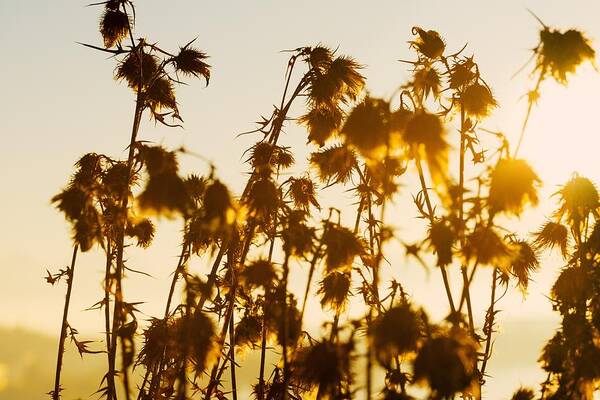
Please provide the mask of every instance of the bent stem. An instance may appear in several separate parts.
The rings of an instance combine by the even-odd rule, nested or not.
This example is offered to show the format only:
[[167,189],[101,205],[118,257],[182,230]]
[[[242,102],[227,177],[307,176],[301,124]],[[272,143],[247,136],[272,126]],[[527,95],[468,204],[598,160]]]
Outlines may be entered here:
[[59,339],[59,343],[56,368],[54,389],[52,393],[53,400],[58,400],[60,397],[61,385],[60,385],[65,343],[67,334],[68,320],[67,322],[72,289],[73,285],[74,271],[78,249],[78,245],[75,245],[73,249],[71,264],[68,270],[67,279],[67,289],[63,313],[60,338]]

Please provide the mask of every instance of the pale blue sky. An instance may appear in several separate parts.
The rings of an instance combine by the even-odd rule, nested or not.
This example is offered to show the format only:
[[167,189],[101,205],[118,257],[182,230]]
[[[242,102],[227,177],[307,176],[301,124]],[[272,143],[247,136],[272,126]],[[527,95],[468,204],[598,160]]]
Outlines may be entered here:
[[[182,145],[216,162],[219,176],[238,190],[244,178],[241,152],[253,142],[250,137],[234,139],[237,133],[250,129],[259,116],[268,114],[280,95],[287,56],[279,51],[324,42],[364,64],[369,90],[377,96],[387,96],[407,78],[406,65],[396,61],[412,57],[407,45],[412,25],[440,31],[450,49],[459,49],[468,41],[467,54],[474,53],[502,108],[484,126],[505,131],[514,142],[526,106],[521,98],[531,85],[527,71],[512,79],[513,73],[528,59],[537,41],[538,24],[525,9],[531,8],[549,25],[565,28],[576,27],[586,32],[596,46],[600,37],[600,3],[596,1],[375,1],[237,1],[205,2],[198,0],[138,1],[137,33],[170,49],[198,36],[197,45],[211,56],[212,78],[208,89],[199,81],[177,91],[186,130],[167,129],[146,123],[140,137],[174,147]],[[0,324],[25,326],[51,333],[58,332],[62,290],[45,286],[42,276],[46,267],[55,269],[69,261],[69,229],[61,217],[49,204],[49,199],[66,183],[74,161],[85,152],[94,151],[119,156],[127,143],[134,98],[126,87],[112,80],[113,61],[74,42],[101,43],[97,28],[100,10],[75,0],[33,1],[0,0],[0,48],[4,51],[0,68],[0,129],[2,140],[0,151],[0,218],[3,228],[0,232]],[[588,65],[567,89],[551,83],[543,86],[541,103],[535,108],[521,155],[529,159],[544,181],[544,199],[575,170],[600,183],[597,155],[600,132],[597,116],[600,93],[599,76]],[[126,285],[126,296],[150,301],[143,309],[151,316],[161,308],[167,281],[178,251],[178,222],[162,221],[156,243],[146,254],[134,250],[130,258],[132,266],[152,273],[155,279],[134,276]],[[529,327],[540,321],[540,345],[549,331],[554,314],[544,297],[562,262],[550,257],[530,290],[530,295],[524,303],[517,291],[511,291],[500,318],[513,327],[526,318]],[[79,265],[71,323],[87,332],[100,332],[100,314],[78,312],[100,298],[101,254],[85,254]],[[443,316],[443,293],[436,271],[429,276],[413,265],[405,265],[400,248],[389,250],[396,275],[405,283],[417,303],[430,306],[436,316]],[[505,397],[519,385],[519,376],[532,385],[540,379],[535,362],[537,351],[529,338],[526,351],[514,353],[514,364],[523,370],[508,369],[508,362],[495,372],[493,360],[489,372],[502,377],[490,384],[491,398]],[[421,224],[409,202],[400,198],[390,214],[403,234]],[[537,210],[527,213],[522,223],[514,226],[524,234],[541,224],[554,205],[549,200]],[[299,160],[308,152],[304,130],[290,123],[283,144],[295,146]],[[204,170],[204,162],[189,158],[182,161],[186,170]],[[484,273],[474,295],[483,298],[489,278]],[[512,351],[518,343],[507,344],[500,336],[496,349],[501,352]],[[337,204],[352,204],[348,197],[333,193],[329,198]],[[475,304],[480,314],[487,304]]]

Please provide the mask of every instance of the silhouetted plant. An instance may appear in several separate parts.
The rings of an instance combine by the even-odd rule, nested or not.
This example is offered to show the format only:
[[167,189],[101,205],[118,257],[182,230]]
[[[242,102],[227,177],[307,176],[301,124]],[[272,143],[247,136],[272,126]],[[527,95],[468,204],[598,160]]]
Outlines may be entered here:
[[[511,283],[525,294],[532,274],[539,268],[539,253],[557,246],[568,263],[552,288],[552,299],[563,316],[563,326],[542,352],[542,364],[549,374],[541,398],[590,398],[600,375],[598,341],[600,298],[595,266],[600,250],[600,226],[596,222],[600,200],[592,181],[575,175],[558,193],[561,207],[528,243],[499,223],[521,215],[528,206],[537,206],[540,178],[526,161],[511,155],[508,142],[500,133],[494,155],[488,160],[478,136],[489,133],[478,126],[498,105],[473,56],[464,56],[464,48],[452,54],[439,33],[414,26],[409,47],[415,52],[409,77],[388,100],[367,94],[361,64],[323,45],[301,47],[290,51],[280,102],[253,132],[260,138],[244,152],[249,171],[244,189],[237,195],[217,178],[212,165],[207,175],[182,176],[177,157],[186,150],[172,151],[137,138],[143,114],[168,127],[182,123],[174,88],[182,77],[211,78],[206,54],[189,42],[173,54],[144,39],[134,39],[135,9],[131,0],[111,0],[96,4],[105,8],[99,24],[104,46],[85,45],[116,57],[115,79],[125,82],[135,92],[136,102],[127,160],[91,153],[80,158],[68,186],[51,200],[72,226],[74,248],[71,266],[45,278],[51,285],[66,277],[67,285],[53,399],[60,398],[62,358],[66,339],[69,335],[80,353],[94,353],[67,322],[77,253],[100,247],[106,258],[103,298],[93,307],[104,309],[107,370],[98,393],[110,400],[117,400],[116,375],[122,378],[125,399],[237,399],[241,353],[260,350],[260,365],[252,393],[257,400],[374,398],[409,399],[418,392],[432,399],[480,399],[492,350],[499,301]],[[418,187],[412,192],[417,216],[427,224],[424,236],[405,246],[405,252],[427,268],[433,254],[432,268],[439,270],[448,304],[447,317],[435,323],[407,295],[400,281],[383,279],[389,266],[385,254],[398,238],[386,210],[403,189],[399,179],[409,173],[418,178]],[[151,217],[181,218],[183,224],[180,253],[166,298],[164,315],[140,322],[138,303],[124,301],[123,281],[127,268],[125,251],[130,243],[148,249],[155,234]],[[586,39],[575,31],[563,33],[544,27],[540,46],[535,51],[539,82],[550,75],[563,83],[576,66],[594,55]],[[302,108],[296,122],[306,127],[309,146],[308,169],[290,177],[296,151],[284,145],[284,129],[295,109]],[[489,305],[478,327],[471,301],[471,286],[479,268],[491,267]],[[350,215],[353,225],[347,227],[339,209],[324,206],[320,192],[335,186],[352,194],[356,209]],[[317,294],[326,317],[318,338],[303,330],[308,297]],[[304,292],[290,291],[289,280],[302,273],[298,265],[307,267]],[[187,268],[193,256],[209,264],[206,276],[195,275]],[[518,389],[513,399],[531,399],[535,395],[528,389]],[[362,357],[364,387],[354,378]],[[279,359],[271,369],[266,365],[269,354]],[[451,280],[451,269],[460,269],[460,280]],[[453,156],[457,158],[457,171],[449,169]],[[386,378],[376,384],[376,369]],[[229,369],[230,391],[224,386]],[[349,304],[358,318],[349,318]]]
[[539,43],[533,50],[533,59],[535,63],[532,75],[537,75],[535,87],[527,93],[528,104],[520,135],[515,150],[515,157],[519,151],[525,132],[533,106],[539,99],[541,95],[540,91],[542,82],[549,76],[562,85],[568,84],[568,77],[573,74],[580,65],[587,61],[594,62],[595,50],[591,47],[590,42],[581,31],[574,29],[563,31],[549,27],[540,20],[536,15],[532,14],[542,26],[539,36]]

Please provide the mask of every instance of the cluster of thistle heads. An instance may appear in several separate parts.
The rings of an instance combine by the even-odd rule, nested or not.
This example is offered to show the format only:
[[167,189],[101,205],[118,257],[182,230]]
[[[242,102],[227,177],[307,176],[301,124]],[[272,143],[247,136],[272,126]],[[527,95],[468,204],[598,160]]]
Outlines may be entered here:
[[[126,377],[141,370],[138,399],[233,398],[237,389],[223,374],[244,367],[234,358],[242,352],[261,351],[261,367],[253,384],[253,395],[260,400],[314,398],[347,399],[359,396],[408,400],[424,389],[429,399],[480,398],[495,325],[496,285],[507,290],[511,281],[525,293],[540,251],[557,247],[568,262],[552,290],[552,298],[564,318],[563,326],[545,348],[541,360],[550,377],[543,387],[542,398],[577,398],[569,394],[594,391],[600,376],[600,275],[597,271],[600,237],[598,192],[589,180],[576,176],[559,191],[560,209],[529,241],[500,226],[497,217],[519,217],[527,207],[537,205],[540,179],[526,161],[511,157],[506,139],[498,133],[498,148],[491,154],[481,147],[479,125],[498,105],[473,56],[464,56],[465,48],[450,54],[438,32],[415,27],[409,45],[414,51],[410,79],[387,100],[366,94],[361,64],[322,45],[295,49],[289,59],[282,102],[257,128],[260,138],[246,153],[250,173],[245,188],[236,196],[215,174],[182,176],[177,165],[180,153],[133,138],[128,161],[93,153],[81,157],[69,185],[52,200],[72,226],[74,243],[84,252],[99,246],[107,256],[106,307],[115,302],[116,331],[107,332],[107,354],[117,352],[108,342],[115,335],[121,339],[122,365],[114,374]],[[136,122],[144,112],[165,125],[167,114],[180,120],[174,89],[181,76],[211,77],[206,55],[188,43],[174,55],[145,40],[132,38],[136,15],[131,0],[104,1],[100,27],[105,50],[119,59],[114,77],[125,82],[136,94]],[[122,252],[130,241],[148,249],[154,235],[153,217],[181,218],[183,225],[181,257],[175,271],[165,314],[138,325],[137,303],[122,300]],[[407,189],[414,196],[415,212],[428,227],[425,237],[404,246],[407,254],[426,266],[439,269],[448,289],[449,315],[445,321],[431,322],[425,310],[414,304],[399,281],[381,282],[399,266],[389,263],[383,253],[393,246],[396,233],[384,210],[400,192],[400,178],[411,173],[419,177],[420,187]],[[535,49],[537,72],[561,81],[594,53],[585,38],[577,31],[560,32],[543,27],[540,46]],[[317,148],[309,155],[309,169],[293,177],[294,150],[281,144],[290,107],[303,99],[306,111],[296,120],[308,130],[307,140]],[[470,309],[469,288],[477,267],[493,268],[492,299],[483,327],[476,327]],[[337,186],[350,190],[356,201],[352,226],[343,226],[340,209],[321,207],[319,190]],[[304,330],[306,297],[318,295],[327,321],[317,335]],[[211,272],[194,273],[187,264],[193,256],[211,260]],[[306,291],[294,294],[288,286],[289,277],[307,273]],[[459,283],[448,280],[447,269],[461,267],[465,274]],[[460,156],[460,170],[453,174],[448,168],[450,156]],[[101,393],[111,400],[117,395],[108,378]],[[533,391],[520,388],[513,399],[533,399]],[[363,310],[360,319],[349,318],[348,304]],[[485,172],[472,179],[475,164],[483,164]],[[382,371],[382,378],[373,383],[372,370]],[[267,353],[279,361],[265,366]],[[123,379],[127,399],[133,386]],[[450,126],[460,133],[453,145]],[[463,291],[451,290],[460,283]]]

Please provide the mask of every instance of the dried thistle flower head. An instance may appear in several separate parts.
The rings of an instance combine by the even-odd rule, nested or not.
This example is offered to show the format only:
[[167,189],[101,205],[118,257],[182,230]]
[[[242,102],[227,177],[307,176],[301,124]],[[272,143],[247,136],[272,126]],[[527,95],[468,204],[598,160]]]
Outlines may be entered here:
[[542,351],[542,354],[539,361],[541,362],[544,369],[545,370],[552,373],[562,373],[565,369],[567,353],[567,348],[565,344],[564,336],[561,331],[557,331],[555,335],[547,342]]
[[351,273],[345,272],[334,271],[327,274],[320,283],[318,293],[321,294],[321,305],[326,308],[337,312],[338,313],[345,310],[348,301],[348,297],[351,293],[350,289],[351,283]]
[[128,186],[135,180],[135,176],[131,177],[129,175],[129,171],[126,162],[115,162],[105,170],[102,179],[103,189],[106,195],[118,202],[124,195],[129,195],[131,190],[128,190]]
[[391,139],[391,143],[392,147],[399,147],[402,143],[402,137],[407,126],[409,121],[413,118],[413,112],[402,105],[400,108],[392,112],[390,118]]
[[195,48],[191,47],[192,41],[185,46],[180,48],[179,52],[173,60],[175,65],[176,71],[183,73],[185,75],[192,75],[198,78],[203,77],[206,81],[207,86],[210,79],[210,65],[204,62],[208,57],[207,54]]
[[294,161],[293,154],[286,148],[279,146],[275,146],[270,143],[264,141],[260,141],[250,148],[250,156],[248,160],[254,168],[263,173],[269,173],[272,171],[273,167],[288,168],[293,165]]
[[428,239],[431,247],[437,256],[437,266],[442,267],[449,265],[452,261],[453,251],[453,245],[456,238],[453,229],[447,221],[443,220],[437,220],[429,227],[429,235]]
[[308,60],[312,68],[316,71],[322,72],[325,71],[332,61],[333,59],[333,52],[330,48],[321,45],[317,45],[309,49]]
[[340,270],[349,270],[355,257],[362,255],[364,251],[363,243],[352,231],[345,227],[335,224],[329,223],[323,235],[323,243],[325,246],[325,260],[327,271]]
[[510,243],[512,258],[510,265],[510,272],[517,280],[517,284],[523,293],[526,292],[529,282],[531,273],[535,271],[539,268],[539,261],[537,253],[533,247],[528,242],[521,240],[516,240]]
[[186,215],[193,205],[184,180],[178,174],[178,165],[175,153],[167,150],[159,146],[140,146],[140,156],[144,163],[148,176],[145,187],[138,197],[138,204],[141,209],[145,211],[167,216],[173,216],[176,212]]
[[257,222],[262,225],[269,224],[277,211],[280,199],[280,191],[273,180],[267,177],[261,177],[253,182],[248,193],[246,200],[246,205],[249,211],[249,214],[256,218]]
[[390,366],[395,357],[413,352],[418,349],[418,345],[423,335],[424,326],[424,322],[417,313],[411,308],[409,304],[402,304],[390,309],[376,319],[373,325],[371,337],[372,343],[377,360],[384,366]]
[[559,248],[563,258],[567,257],[568,236],[569,232],[567,227],[557,222],[547,221],[538,231],[534,233],[534,240],[533,244],[536,249],[552,249],[555,247]]
[[364,77],[358,72],[362,67],[350,57],[338,56],[330,61],[319,65],[310,76],[308,91],[309,100],[313,107],[320,106],[326,106],[332,109],[341,103],[345,104],[354,101],[364,86]]
[[525,205],[529,203],[535,206],[538,202],[537,189],[540,183],[540,179],[525,160],[509,158],[500,160],[491,172],[491,178],[489,196],[488,200],[491,213],[505,212],[520,215]]
[[202,177],[195,174],[191,174],[186,177],[184,181],[188,192],[191,198],[198,203],[201,203],[205,193],[207,186],[207,181]]
[[306,221],[307,213],[303,210],[287,210],[282,219],[282,227],[281,237],[283,241],[282,247],[284,252],[290,256],[304,257],[313,250],[314,228],[307,226]]
[[537,57],[536,62],[536,70],[539,70],[542,76],[551,75],[558,83],[567,84],[568,75],[574,72],[583,62],[588,61],[593,62],[595,55],[594,49],[590,46],[590,42],[579,30],[571,29],[563,32],[545,27],[540,32],[540,43],[535,51]]
[[369,157],[375,156],[383,150],[390,142],[390,136],[391,132],[390,125],[391,112],[389,103],[385,100],[374,98],[367,96],[362,102],[352,109],[346,120],[341,132],[347,142],[356,148],[362,154]]
[[128,36],[131,23],[129,16],[124,12],[117,8],[115,9],[108,7],[106,7],[100,21],[100,32],[103,38],[105,48],[111,48]]
[[311,164],[317,168],[319,176],[322,182],[331,183],[345,183],[350,179],[353,170],[357,165],[357,161],[356,154],[346,146],[342,145],[337,145],[320,150],[311,154],[310,159]]
[[195,211],[186,231],[186,240],[192,244],[192,249],[196,252],[216,243],[221,240],[231,239],[235,237],[236,231],[236,220],[242,219],[237,206],[232,199],[228,189],[223,183],[218,180],[213,180],[206,187],[203,196],[200,209]]
[[214,180],[206,189],[203,200],[203,208],[208,222],[211,223],[216,219],[220,220],[216,223],[230,223],[233,216],[232,213],[234,206],[229,190],[220,180]]
[[429,338],[420,349],[413,365],[415,381],[425,381],[434,393],[434,397],[441,398],[452,398],[457,392],[469,391],[477,380],[477,344],[468,333],[458,329],[453,329],[450,333]]
[[75,221],[73,227],[73,236],[74,242],[78,244],[82,252],[85,252],[91,249],[94,244],[103,244],[102,227],[100,214],[95,209],[89,208],[83,216]]
[[308,177],[301,177],[299,178],[290,178],[289,193],[296,208],[301,210],[308,211],[311,205],[320,210],[320,206],[316,198],[315,183]]
[[413,78],[410,85],[415,93],[418,93],[419,97],[425,99],[431,95],[436,99],[439,97],[441,86],[441,81],[439,72],[433,66],[427,65],[423,65],[416,68],[413,74]]
[[[118,80],[125,80],[128,84],[129,87],[135,90],[140,86],[144,87],[153,81],[159,72],[159,63],[157,57],[139,50],[140,51],[131,52],[120,62],[115,71],[115,78]],[[140,57],[142,61],[140,66]]]
[[154,224],[150,220],[146,218],[141,220],[137,222],[133,222],[128,223],[126,230],[126,234],[130,237],[137,239],[137,246],[144,248],[148,248],[150,245],[154,237],[155,229]]
[[344,116],[342,111],[337,105],[333,106],[325,105],[316,105],[310,109],[307,113],[298,118],[298,122],[303,125],[307,126],[309,132],[308,141],[316,144],[321,147],[331,138],[337,134],[340,128]]
[[176,350],[178,354],[178,359],[182,359],[185,354],[193,363],[197,375],[201,374],[213,361],[220,350],[217,345],[216,333],[213,321],[203,313],[194,313],[194,314],[182,317],[176,320],[174,326],[174,330]]
[[431,30],[426,31],[419,27],[413,27],[412,30],[413,35],[418,35],[416,40],[410,42],[411,47],[415,48],[419,53],[428,58],[432,59],[436,59],[443,55],[445,48],[445,44],[438,32]]
[[432,174],[434,179],[444,176],[447,163],[448,154],[448,144],[445,138],[445,131],[441,119],[437,115],[429,113],[423,110],[415,113],[407,123],[403,138],[405,142],[409,145],[425,159]]
[[317,342],[309,346],[298,349],[292,362],[292,366],[294,375],[298,380],[312,387],[318,387],[320,394],[330,398],[336,393],[338,386],[344,382],[349,378],[350,364],[350,352],[352,349],[352,343],[347,344],[343,343],[339,344],[325,340],[321,342]]
[[138,355],[137,363],[143,365],[147,368],[151,368],[158,365],[158,364],[166,353],[167,358],[175,356],[173,353],[172,320],[152,318],[149,325],[143,331],[144,343]]
[[529,388],[521,387],[514,393],[511,399],[512,400],[534,400],[536,396],[535,397],[535,392],[531,389]]
[[274,266],[270,261],[263,259],[259,259],[253,262],[252,262],[245,267],[240,274],[240,282],[249,289],[252,289],[260,287],[267,289],[272,288],[277,278],[277,274]]
[[466,114],[475,118],[480,118],[488,116],[493,108],[497,106],[497,103],[493,96],[491,90],[486,85],[479,83],[473,83],[464,89],[461,94],[460,101]]
[[55,204],[57,209],[65,214],[65,218],[71,223],[73,234],[73,239],[83,252],[88,251],[96,243],[103,244],[102,223],[101,216],[95,206],[95,194],[93,189],[94,185],[88,186],[78,184],[74,179],[70,184],[58,194],[54,196],[50,201]]
[[407,169],[406,161],[404,158],[395,156],[388,156],[380,160],[371,160],[367,165],[368,176],[369,176],[371,187],[376,188],[378,192],[382,194],[386,198],[390,199],[398,190],[399,185],[397,184],[396,179],[397,178],[405,173]]
[[74,185],[78,185],[82,187],[87,187],[91,188],[94,184],[103,170],[103,165],[102,161],[104,156],[94,153],[87,153],[80,158],[76,163],[76,171],[72,178],[72,182]]
[[560,196],[560,207],[556,214],[558,218],[566,216],[569,223],[576,224],[580,223],[592,212],[598,208],[600,204],[598,191],[593,183],[587,178],[575,174],[556,194]]
[[80,186],[69,186],[60,193],[54,196],[51,201],[56,204],[57,209],[65,214],[66,219],[70,221],[76,221],[82,217],[88,204],[88,194]]
[[247,347],[253,349],[257,347],[261,339],[262,329],[262,318],[255,314],[246,312],[235,327],[235,345],[239,348]]
[[463,252],[467,262],[477,262],[481,265],[493,265],[508,268],[512,255],[511,250],[502,238],[496,232],[493,228],[479,225],[467,237]]
[[[285,292],[282,284],[275,287],[272,291],[268,292],[265,297],[264,311],[265,317],[268,323],[268,329],[269,333],[275,334],[280,345],[284,343],[291,347],[295,346],[301,335],[301,329],[300,312],[297,307],[296,301],[293,295]],[[283,318],[284,309],[286,311],[287,321],[287,340],[284,341],[285,333]]]
[[177,111],[177,103],[172,82],[166,77],[161,77],[155,79],[149,86],[146,91],[146,98],[148,105],[155,116],[165,110]]
[[557,301],[562,309],[568,309],[576,307],[589,299],[592,293],[592,282],[589,270],[581,267],[571,266],[563,269],[554,284],[551,291],[553,299]]
[[474,70],[476,65],[472,57],[471,57],[456,61],[455,61],[452,67],[449,72],[449,87],[452,89],[460,89],[471,83],[476,79],[477,75]]
[[186,215],[192,206],[190,197],[189,197],[185,183],[176,173],[163,173],[155,175],[150,175],[146,182],[145,188],[140,194],[137,199],[140,209],[146,212],[171,217],[178,213]]

